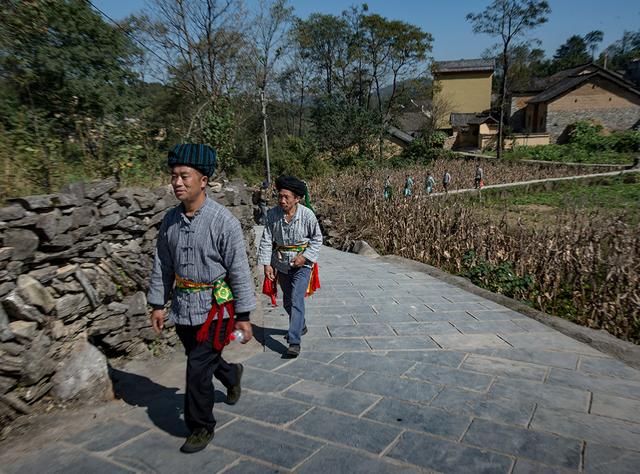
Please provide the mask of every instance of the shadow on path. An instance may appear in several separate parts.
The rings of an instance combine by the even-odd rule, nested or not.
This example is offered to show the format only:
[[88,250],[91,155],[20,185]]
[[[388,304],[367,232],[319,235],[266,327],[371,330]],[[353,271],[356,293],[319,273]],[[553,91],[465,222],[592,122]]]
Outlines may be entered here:
[[253,327],[254,336],[258,342],[272,351],[283,355],[287,351],[287,346],[274,337],[276,336],[280,336],[280,338],[288,333],[288,330],[284,329],[278,329],[258,326],[254,324]]
[[[173,436],[184,437],[189,434],[182,417],[184,404],[184,394],[178,394],[179,387],[166,387],[156,383],[147,377],[127,372],[110,367],[110,376],[112,380],[116,397],[132,406],[145,407],[149,419],[160,429]],[[214,402],[219,403],[226,400],[226,394],[216,389]]]

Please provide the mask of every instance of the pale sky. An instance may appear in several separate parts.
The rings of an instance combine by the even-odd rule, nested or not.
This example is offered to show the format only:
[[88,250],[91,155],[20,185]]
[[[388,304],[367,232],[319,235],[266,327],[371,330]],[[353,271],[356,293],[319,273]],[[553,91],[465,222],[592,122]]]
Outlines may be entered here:
[[[470,23],[464,20],[467,13],[481,11],[491,1],[487,0],[460,0],[453,2],[442,0],[368,0],[369,12],[415,24],[433,35],[434,39],[432,54],[435,60],[443,60],[477,58],[496,41],[484,35],[473,34]],[[624,30],[637,31],[640,27],[640,1],[622,0],[549,0],[552,12],[547,23],[533,31],[531,38],[539,39],[549,58],[556,50],[572,34],[583,35],[593,30],[600,30],[604,32],[603,48],[620,38]],[[341,0],[290,0],[296,15],[303,18],[314,12],[338,14],[352,5],[357,5],[363,3]],[[96,6],[112,17],[117,20],[138,12],[145,7],[146,0],[93,0]],[[246,0],[245,4],[250,9],[257,4],[257,0]]]

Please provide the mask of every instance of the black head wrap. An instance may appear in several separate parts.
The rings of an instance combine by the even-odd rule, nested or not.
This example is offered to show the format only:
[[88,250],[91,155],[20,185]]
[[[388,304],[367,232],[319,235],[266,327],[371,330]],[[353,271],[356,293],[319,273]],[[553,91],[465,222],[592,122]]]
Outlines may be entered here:
[[276,189],[279,190],[285,189],[290,191],[297,196],[301,198],[305,197],[306,191],[306,186],[304,182],[292,176],[280,176],[276,181]]
[[203,144],[177,144],[168,152],[168,166],[171,167],[178,165],[186,165],[196,169],[209,178],[214,174],[216,167],[217,159],[215,150],[208,146]]

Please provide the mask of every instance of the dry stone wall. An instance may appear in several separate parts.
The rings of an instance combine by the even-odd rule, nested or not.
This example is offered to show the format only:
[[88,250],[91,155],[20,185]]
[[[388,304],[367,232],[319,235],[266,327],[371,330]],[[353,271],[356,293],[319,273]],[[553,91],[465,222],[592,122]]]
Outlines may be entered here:
[[[149,344],[157,338],[149,324],[146,292],[159,225],[166,211],[178,203],[169,186],[153,190],[134,188],[118,189],[116,181],[110,179],[93,183],[74,183],[57,194],[21,197],[0,208],[0,424],[30,410],[30,405],[46,396],[66,401],[87,390],[63,385],[71,379],[63,375],[71,371],[89,370],[102,364],[100,357],[133,356],[148,351]],[[253,242],[253,219],[250,195],[242,182],[212,183],[209,195],[228,208],[241,221],[246,241]],[[255,246],[248,245],[249,261],[255,262]],[[99,370],[87,379],[89,385],[102,377]],[[165,342],[175,344],[175,335],[170,332]],[[84,346],[88,342],[101,350],[93,351]],[[99,387],[92,392],[110,392]]]

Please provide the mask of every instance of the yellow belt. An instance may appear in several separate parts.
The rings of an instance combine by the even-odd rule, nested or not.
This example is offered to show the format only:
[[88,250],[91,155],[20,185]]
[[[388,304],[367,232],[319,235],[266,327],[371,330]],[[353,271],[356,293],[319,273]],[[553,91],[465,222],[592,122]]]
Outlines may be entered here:
[[278,245],[276,248],[277,251],[298,252],[297,253],[303,252],[308,246],[308,243],[303,243],[305,244],[295,245]]
[[183,278],[176,274],[175,276],[176,288],[181,291],[188,293],[193,293],[210,289],[212,289],[216,303],[220,305],[234,300],[232,292],[229,286],[223,278],[219,279],[211,283],[202,283],[194,282],[185,278]]

